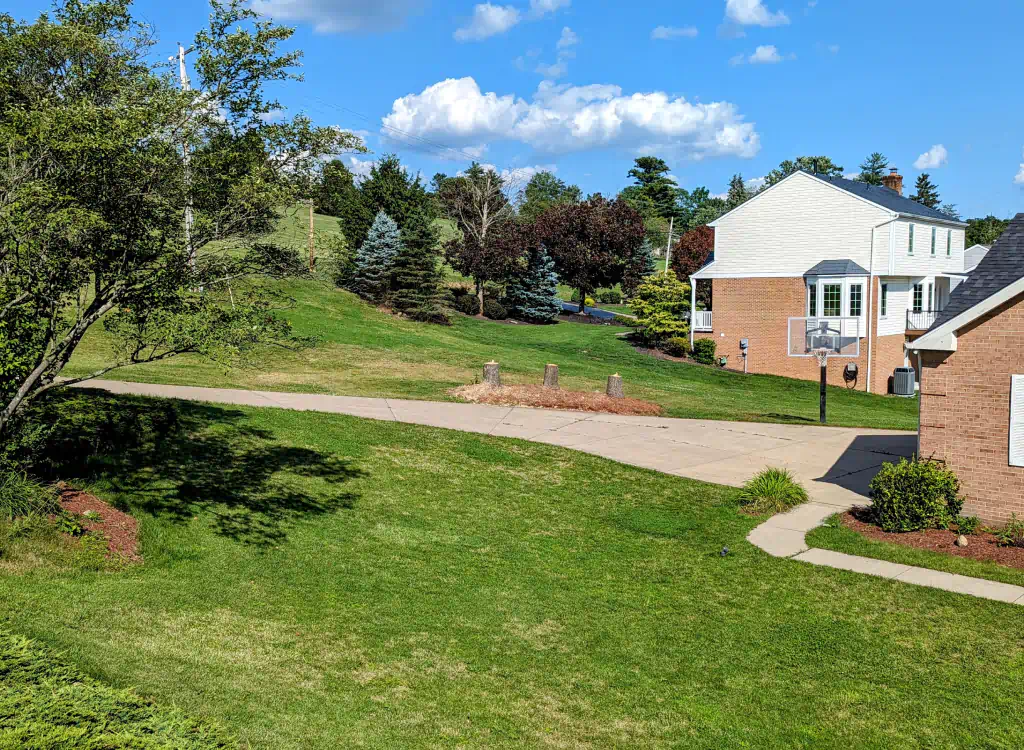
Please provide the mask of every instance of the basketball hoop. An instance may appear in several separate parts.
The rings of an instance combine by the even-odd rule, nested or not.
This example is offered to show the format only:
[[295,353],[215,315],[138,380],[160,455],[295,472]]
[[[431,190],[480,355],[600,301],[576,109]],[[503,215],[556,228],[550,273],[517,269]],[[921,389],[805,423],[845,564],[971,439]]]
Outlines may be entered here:
[[816,359],[820,367],[826,367],[829,355],[835,353],[830,348],[823,347],[813,350],[813,355]]

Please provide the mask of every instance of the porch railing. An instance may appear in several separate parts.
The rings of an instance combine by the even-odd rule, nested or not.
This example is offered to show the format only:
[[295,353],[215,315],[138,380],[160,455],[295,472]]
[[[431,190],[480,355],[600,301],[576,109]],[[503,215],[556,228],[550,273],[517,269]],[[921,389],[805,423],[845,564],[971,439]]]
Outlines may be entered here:
[[712,331],[712,311],[694,311],[692,318],[694,331]]
[[933,310],[908,310],[907,315],[907,330],[928,330],[934,323],[939,311]]

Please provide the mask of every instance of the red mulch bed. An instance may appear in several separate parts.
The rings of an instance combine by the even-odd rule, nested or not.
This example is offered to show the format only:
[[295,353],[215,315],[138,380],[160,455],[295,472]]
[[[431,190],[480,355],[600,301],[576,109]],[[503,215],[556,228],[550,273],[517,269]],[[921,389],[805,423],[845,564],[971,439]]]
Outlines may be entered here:
[[931,529],[914,532],[894,533],[886,532],[870,521],[869,511],[865,508],[856,508],[842,515],[842,524],[870,539],[898,544],[914,548],[928,550],[954,556],[992,562],[1018,569],[1024,569],[1024,548],[1010,547],[999,547],[994,533],[980,532],[967,537],[968,547],[956,547],[957,534],[951,530]]
[[79,521],[84,529],[101,535],[108,541],[108,557],[120,557],[132,562],[138,562],[142,560],[138,552],[138,523],[136,519],[92,495],[72,489],[62,489],[60,504],[68,512],[81,516],[90,510],[100,515],[99,519],[92,520],[82,516]]
[[485,384],[461,386],[448,392],[468,402],[510,406],[518,406],[642,416],[658,416],[662,408],[656,404],[638,399],[626,398],[611,398],[601,392],[580,392],[550,389],[537,385],[523,385],[492,387]]

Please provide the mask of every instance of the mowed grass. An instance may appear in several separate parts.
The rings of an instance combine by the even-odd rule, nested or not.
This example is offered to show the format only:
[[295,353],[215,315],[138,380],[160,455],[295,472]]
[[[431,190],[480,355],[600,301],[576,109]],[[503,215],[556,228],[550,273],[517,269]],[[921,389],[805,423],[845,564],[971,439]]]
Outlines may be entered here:
[[[368,305],[351,294],[314,281],[292,282],[285,287],[297,302],[286,314],[298,334],[319,336],[320,346],[299,351],[270,349],[259,356],[258,368],[226,369],[191,355],[113,372],[108,377],[146,382],[362,396],[446,400],[448,389],[479,380],[484,363],[493,359],[501,363],[503,378],[510,383],[540,383],[547,362],[560,365],[562,388],[603,392],[608,375],[622,374],[628,396],[654,401],[664,408],[666,416],[749,421],[818,423],[818,383],[770,376],[746,376],[709,367],[661,361],[637,352],[621,336],[624,328],[564,323],[546,326],[508,325],[456,315],[450,328],[410,322]],[[916,430],[916,401],[829,388],[829,421],[835,425]],[[99,325],[88,334],[64,374],[81,375],[99,369],[111,357],[109,340]]]
[[[961,575],[1024,586],[1024,570],[1010,567],[991,562],[958,557],[928,550],[917,549],[896,543],[869,539],[842,525],[838,517],[833,517],[825,525],[810,532],[807,537],[807,544],[812,547],[832,550],[902,564],[944,571]],[[981,544],[976,538],[968,536],[968,544]],[[950,531],[950,547],[957,535]]]
[[85,396],[53,406],[66,425],[54,439],[53,470],[130,509],[141,519],[144,565],[125,572],[62,574],[46,568],[0,578],[0,625],[60,649],[89,675],[229,729],[252,748],[612,748],[915,748],[1018,748],[1024,740],[1018,709],[1024,704],[1024,609],[769,557],[744,540],[758,520],[738,512],[735,490],[633,468],[551,446],[331,415]]

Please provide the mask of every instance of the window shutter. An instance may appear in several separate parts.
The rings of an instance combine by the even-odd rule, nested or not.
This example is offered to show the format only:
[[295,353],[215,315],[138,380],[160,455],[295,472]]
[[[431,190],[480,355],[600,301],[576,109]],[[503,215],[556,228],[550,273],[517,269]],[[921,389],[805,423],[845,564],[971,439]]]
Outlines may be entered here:
[[1010,412],[1009,457],[1009,465],[1013,466],[1024,467],[1024,375],[1013,375],[1011,383]]

